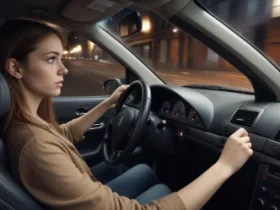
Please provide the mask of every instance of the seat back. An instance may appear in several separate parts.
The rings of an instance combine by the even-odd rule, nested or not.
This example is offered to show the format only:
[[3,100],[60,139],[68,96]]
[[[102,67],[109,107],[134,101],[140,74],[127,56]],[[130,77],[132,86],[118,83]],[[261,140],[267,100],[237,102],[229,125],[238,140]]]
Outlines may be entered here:
[[[9,164],[8,158],[3,139],[0,136],[0,210],[40,210],[44,209],[27,193],[27,191],[22,188],[14,179],[10,169]],[[10,94],[8,86],[1,72],[0,73],[0,119],[5,115],[6,115],[9,109],[11,101],[10,98]]]

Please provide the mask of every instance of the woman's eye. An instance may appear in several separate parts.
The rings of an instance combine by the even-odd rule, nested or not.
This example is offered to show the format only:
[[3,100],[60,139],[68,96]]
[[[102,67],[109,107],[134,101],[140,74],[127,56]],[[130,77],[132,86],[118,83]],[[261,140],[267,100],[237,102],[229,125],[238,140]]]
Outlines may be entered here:
[[52,64],[53,62],[54,64],[55,57],[51,57],[49,58],[48,58],[47,62]]

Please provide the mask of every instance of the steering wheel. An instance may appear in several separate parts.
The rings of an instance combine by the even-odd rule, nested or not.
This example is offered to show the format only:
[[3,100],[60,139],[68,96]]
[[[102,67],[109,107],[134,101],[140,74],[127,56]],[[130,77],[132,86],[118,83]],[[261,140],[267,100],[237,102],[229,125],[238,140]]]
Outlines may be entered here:
[[[109,121],[107,125],[105,133],[105,137],[103,145],[103,152],[104,158],[106,163],[111,166],[115,166],[119,165],[122,161],[129,157],[140,143],[140,142],[143,137],[144,130],[147,125],[151,104],[151,91],[149,86],[143,81],[137,80],[132,83],[122,94],[116,104],[114,110],[113,117]],[[141,97],[140,108],[138,109],[125,105],[126,102],[131,93],[140,90],[141,92]]]

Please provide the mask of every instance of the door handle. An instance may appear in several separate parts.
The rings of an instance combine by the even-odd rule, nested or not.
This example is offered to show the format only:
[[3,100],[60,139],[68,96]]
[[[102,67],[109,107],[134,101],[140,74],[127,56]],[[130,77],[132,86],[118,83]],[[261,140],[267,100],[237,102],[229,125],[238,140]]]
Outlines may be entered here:
[[87,113],[89,109],[88,107],[82,107],[74,109],[76,110],[76,115],[79,116],[83,115]]
[[103,146],[102,142],[96,147],[97,148],[92,150],[86,151],[80,151],[81,155],[85,160],[94,158],[95,156],[99,154],[102,148],[102,144]]
[[105,128],[105,123],[103,122],[99,122],[101,123],[96,123],[92,125],[89,129],[89,131],[98,130]]

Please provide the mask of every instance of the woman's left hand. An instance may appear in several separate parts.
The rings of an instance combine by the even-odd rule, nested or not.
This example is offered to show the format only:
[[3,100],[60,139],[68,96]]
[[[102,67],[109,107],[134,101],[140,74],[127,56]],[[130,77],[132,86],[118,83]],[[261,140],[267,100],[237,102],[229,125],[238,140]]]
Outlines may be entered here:
[[121,86],[114,91],[113,93],[107,100],[110,107],[113,107],[120,97],[123,92],[130,86],[128,85],[123,85]]

